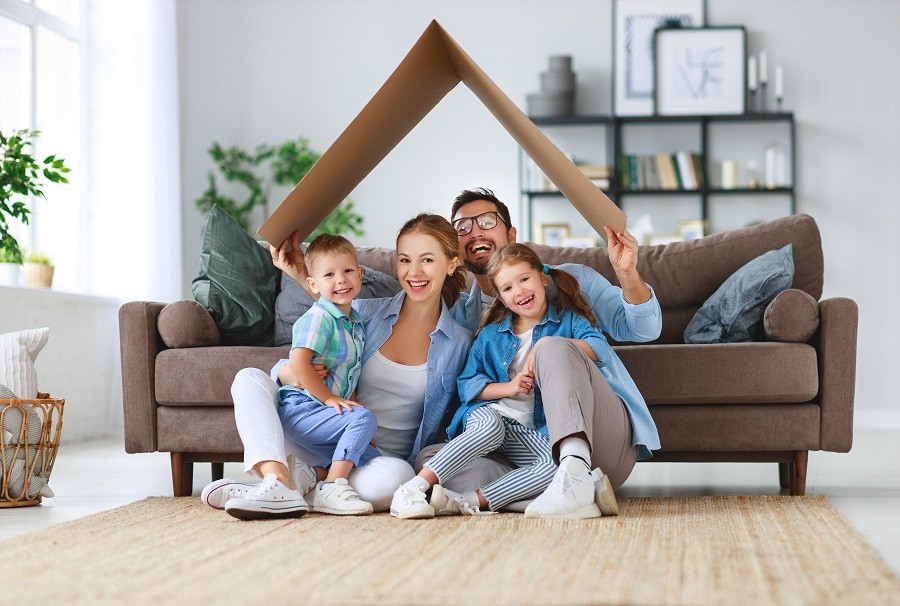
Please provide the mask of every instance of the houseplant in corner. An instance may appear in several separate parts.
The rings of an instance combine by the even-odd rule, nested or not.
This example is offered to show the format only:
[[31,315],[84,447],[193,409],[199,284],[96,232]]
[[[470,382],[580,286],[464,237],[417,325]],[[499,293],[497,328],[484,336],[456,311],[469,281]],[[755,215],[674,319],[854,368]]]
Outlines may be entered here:
[[32,288],[51,288],[52,282],[54,271],[54,267],[49,256],[35,251],[31,251],[24,256],[24,272],[26,285]]
[[37,161],[31,154],[29,148],[33,146],[33,140],[39,136],[39,131],[25,129],[12,131],[8,134],[0,130],[0,262],[22,265],[23,259],[19,243],[10,231],[10,221],[15,220],[27,225],[29,221],[31,199],[35,197],[46,197],[42,189],[48,183],[69,183],[64,174],[71,171],[65,165],[64,160],[53,155],[48,156],[42,161]]

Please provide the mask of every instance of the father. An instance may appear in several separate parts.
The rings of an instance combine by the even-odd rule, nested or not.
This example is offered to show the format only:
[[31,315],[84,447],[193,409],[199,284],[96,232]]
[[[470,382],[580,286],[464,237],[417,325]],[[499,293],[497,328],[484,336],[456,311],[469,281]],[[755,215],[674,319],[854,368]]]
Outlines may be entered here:
[[[530,513],[543,516],[565,517],[594,499],[594,483],[598,479],[589,473],[591,468],[600,467],[613,505],[612,490],[621,486],[630,474],[637,460],[652,457],[651,451],[660,448],[657,430],[644,400],[621,361],[610,348],[610,362],[600,370],[572,344],[561,339],[545,345],[535,351],[535,377],[541,388],[554,458],[560,465],[553,483],[529,508]],[[661,330],[661,309],[653,291],[641,278],[637,270],[638,242],[628,231],[616,233],[607,226],[608,256],[620,285],[615,286],[593,269],[575,263],[558,266],[575,276],[602,329],[617,341],[647,342],[658,338]],[[512,226],[508,207],[488,189],[464,190],[454,201],[450,217],[459,239],[460,256],[474,276],[472,288],[454,308],[454,319],[473,330],[479,326],[483,309],[493,300],[494,289],[484,272],[488,260],[495,250],[516,241],[516,229]],[[501,474],[509,469],[503,465],[482,462],[469,478],[458,476],[461,481],[484,482],[486,475]],[[441,445],[436,445],[422,451],[415,467],[420,467]]]

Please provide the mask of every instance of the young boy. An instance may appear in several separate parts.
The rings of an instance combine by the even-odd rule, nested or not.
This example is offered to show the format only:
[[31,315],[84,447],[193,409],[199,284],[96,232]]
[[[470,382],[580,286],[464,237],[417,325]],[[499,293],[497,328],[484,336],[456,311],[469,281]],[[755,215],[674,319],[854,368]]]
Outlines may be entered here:
[[[305,253],[309,287],[320,299],[294,323],[289,367],[304,389],[286,385],[278,391],[278,411],[286,438],[321,458],[321,464],[304,473],[319,480],[314,491],[313,511],[339,515],[356,515],[373,513],[372,504],[360,499],[347,480],[350,470],[381,454],[370,443],[376,432],[376,416],[353,400],[361,368],[364,332],[360,316],[350,305],[361,289],[363,270],[358,263],[354,246],[344,237],[323,233],[310,243]],[[239,518],[246,498],[229,500],[225,510]],[[313,364],[322,364],[329,370],[324,382],[314,369]]]

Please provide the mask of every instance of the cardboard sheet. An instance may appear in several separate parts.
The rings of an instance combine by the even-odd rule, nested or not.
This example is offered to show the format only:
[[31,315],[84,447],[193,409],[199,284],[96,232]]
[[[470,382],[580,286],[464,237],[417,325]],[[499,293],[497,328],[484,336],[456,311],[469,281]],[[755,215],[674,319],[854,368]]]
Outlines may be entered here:
[[375,95],[259,229],[258,234],[276,247],[296,228],[304,240],[430,111],[461,81],[470,89],[604,240],[604,224],[618,231],[625,228],[625,214],[557,148],[500,89],[436,21],[432,21],[407,55]]

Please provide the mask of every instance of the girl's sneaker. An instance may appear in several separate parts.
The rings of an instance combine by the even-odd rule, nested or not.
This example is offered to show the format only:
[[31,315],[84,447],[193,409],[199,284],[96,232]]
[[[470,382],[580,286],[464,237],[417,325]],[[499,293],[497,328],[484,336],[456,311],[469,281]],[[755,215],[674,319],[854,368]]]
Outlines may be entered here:
[[227,501],[225,508],[226,512],[235,517],[244,520],[280,518],[301,516],[308,512],[309,508],[303,496],[296,489],[286,486],[280,482],[275,474],[267,474],[261,483],[255,486],[252,491],[240,498],[233,498]]
[[426,495],[418,485],[404,485],[400,486],[393,496],[390,508],[390,512],[392,516],[402,519],[418,519],[433,518],[435,515],[435,508],[427,502]]
[[243,483],[227,478],[223,478],[212,482],[206,485],[202,491],[201,496],[201,500],[206,504],[214,508],[223,509],[228,501],[233,498],[242,498],[255,488],[255,485]]
[[429,502],[435,511],[435,515],[488,515],[495,512],[490,511],[483,512],[477,507],[473,507],[467,503],[465,497],[461,494],[445,488],[439,484],[432,486],[432,493]]
[[319,482],[314,493],[314,500],[313,511],[336,515],[365,515],[373,513],[373,507],[371,503],[361,499],[345,478],[339,478],[332,482]]

